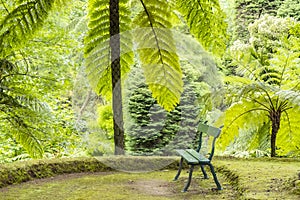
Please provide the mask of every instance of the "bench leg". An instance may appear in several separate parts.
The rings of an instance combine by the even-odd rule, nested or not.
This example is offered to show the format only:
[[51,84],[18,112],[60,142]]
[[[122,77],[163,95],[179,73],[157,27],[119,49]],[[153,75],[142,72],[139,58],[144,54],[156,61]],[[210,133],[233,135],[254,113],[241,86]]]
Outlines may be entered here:
[[194,165],[191,165],[189,173],[188,181],[186,185],[183,190],[183,192],[186,192],[188,189],[190,185],[192,177],[192,174],[194,169]]
[[204,179],[208,179],[208,176],[205,170],[203,165],[200,165],[202,173],[203,173],[204,177]]
[[209,164],[211,171],[212,174],[215,182],[217,186],[218,191],[219,190],[222,190],[222,188],[217,178],[216,174],[214,170],[214,168],[212,164]]
[[179,168],[177,173],[174,179],[174,181],[178,179],[180,175],[182,168],[183,164],[183,160],[184,160],[182,156],[179,164]]

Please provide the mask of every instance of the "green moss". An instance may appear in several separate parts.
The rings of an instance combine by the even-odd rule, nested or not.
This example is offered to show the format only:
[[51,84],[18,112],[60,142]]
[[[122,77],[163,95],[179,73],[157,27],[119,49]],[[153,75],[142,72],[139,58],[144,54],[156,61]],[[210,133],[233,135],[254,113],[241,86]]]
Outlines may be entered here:
[[25,161],[5,164],[0,164],[0,188],[9,185],[24,182],[35,179],[45,178],[67,173],[94,172],[115,171],[113,170],[134,172],[149,171],[153,171],[161,169],[176,169],[178,162],[178,158],[174,157],[128,157],[124,156],[122,157],[112,157],[90,158],[64,158],[60,159],[38,160]]
[[50,177],[61,174],[68,173],[92,172],[97,171],[109,171],[113,169],[105,165],[94,158],[79,158],[69,159],[64,159],[39,160],[25,161],[27,162],[20,162],[5,164],[0,164],[0,188],[8,185],[13,184],[24,182],[34,179],[39,178],[37,179],[43,178]]
[[216,165],[225,167],[238,176],[238,187],[243,190],[242,196],[246,199],[299,199],[299,196],[297,194],[293,194],[290,187],[286,187],[287,183],[291,183],[291,179],[295,176],[300,168],[300,163],[298,159],[273,159],[242,159],[220,160],[216,160]]
[[[187,173],[183,170],[178,182],[172,182],[178,167],[179,157],[131,157],[121,156],[119,157],[83,158],[40,160],[35,160],[24,162],[19,162],[0,165],[0,187],[33,180],[52,177],[63,174],[63,178],[56,178],[44,179],[33,184],[22,184],[22,187],[17,185],[4,188],[0,194],[0,199],[21,199],[98,199],[97,195],[104,199],[199,199],[199,194],[201,198],[212,199],[236,199],[240,198],[251,199],[270,199],[274,198],[295,199],[299,199],[300,192],[299,185],[299,176],[300,163],[299,159],[264,158],[260,159],[238,159],[227,157],[215,157],[213,163],[216,169],[218,177],[224,189],[219,192],[214,192],[210,189],[215,187],[214,179],[203,180],[201,171],[196,167],[188,193],[180,193],[187,179]],[[81,173],[82,172],[102,172],[99,173],[76,175],[75,178],[69,178],[65,174]],[[163,190],[161,195],[153,195],[151,187],[158,191]],[[59,195],[65,198],[59,198]]]

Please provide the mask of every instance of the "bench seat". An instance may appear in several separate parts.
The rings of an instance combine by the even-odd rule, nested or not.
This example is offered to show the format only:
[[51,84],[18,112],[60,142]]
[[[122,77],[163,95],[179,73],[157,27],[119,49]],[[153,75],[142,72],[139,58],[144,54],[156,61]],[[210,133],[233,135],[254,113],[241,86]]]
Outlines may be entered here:
[[184,149],[180,149],[175,151],[177,152],[177,153],[185,159],[188,164],[193,164],[208,163],[211,161],[203,155],[199,153],[193,149],[188,149],[182,150]]

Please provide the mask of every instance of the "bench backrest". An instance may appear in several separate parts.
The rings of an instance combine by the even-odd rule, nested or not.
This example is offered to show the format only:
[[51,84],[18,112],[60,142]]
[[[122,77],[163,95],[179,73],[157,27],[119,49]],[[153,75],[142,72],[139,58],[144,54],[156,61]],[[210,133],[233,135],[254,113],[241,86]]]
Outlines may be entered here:
[[202,145],[202,139],[203,133],[207,134],[209,136],[213,137],[211,148],[211,150],[210,155],[208,159],[211,160],[213,156],[215,147],[215,142],[216,140],[219,136],[221,132],[221,128],[223,127],[217,128],[212,126],[206,125],[208,124],[199,123],[197,131],[198,131],[199,135],[199,139],[198,146],[196,150],[198,153],[201,149]]

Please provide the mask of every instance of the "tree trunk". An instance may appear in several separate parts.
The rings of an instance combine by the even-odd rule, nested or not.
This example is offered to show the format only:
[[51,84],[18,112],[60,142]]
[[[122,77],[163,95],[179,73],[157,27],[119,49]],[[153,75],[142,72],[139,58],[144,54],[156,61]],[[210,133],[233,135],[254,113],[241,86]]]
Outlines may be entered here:
[[280,122],[281,112],[279,111],[272,111],[270,114],[270,118],[272,123],[271,138],[271,157],[275,157],[276,155],[276,140],[277,134],[279,130],[280,126]]
[[121,77],[120,54],[120,46],[119,13],[119,0],[110,0],[110,37],[111,59],[111,66],[112,86],[113,99],[112,97],[113,110],[114,135],[115,155],[120,155],[124,154],[125,145],[124,138],[123,117],[122,102]]

